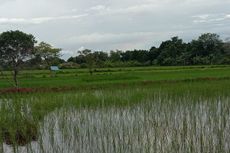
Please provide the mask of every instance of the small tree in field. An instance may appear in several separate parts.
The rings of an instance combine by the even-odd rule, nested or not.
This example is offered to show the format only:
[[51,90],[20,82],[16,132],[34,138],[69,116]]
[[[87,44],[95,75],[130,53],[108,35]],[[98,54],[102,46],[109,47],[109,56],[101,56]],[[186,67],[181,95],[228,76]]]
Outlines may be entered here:
[[83,56],[85,59],[87,66],[89,70],[90,75],[94,74],[93,73],[93,68],[95,65],[95,57],[93,53],[90,51],[92,50],[86,49],[82,51],[79,51],[79,54]]
[[60,57],[60,53],[61,49],[59,48],[52,48],[54,47],[49,44],[44,42],[40,42],[42,43],[39,43],[39,45],[35,47],[35,51],[34,54],[41,57],[43,61],[44,60],[46,62],[47,66],[50,66],[53,59],[58,58]]
[[0,59],[1,63],[4,63],[9,64],[13,71],[13,78],[15,86],[16,87],[18,87],[18,83],[17,76],[19,71],[20,65],[24,62],[22,61],[28,60],[31,56],[34,48],[34,44],[36,43],[35,37],[33,35],[24,33],[20,31],[16,30],[18,31],[10,31],[4,32],[0,34]]

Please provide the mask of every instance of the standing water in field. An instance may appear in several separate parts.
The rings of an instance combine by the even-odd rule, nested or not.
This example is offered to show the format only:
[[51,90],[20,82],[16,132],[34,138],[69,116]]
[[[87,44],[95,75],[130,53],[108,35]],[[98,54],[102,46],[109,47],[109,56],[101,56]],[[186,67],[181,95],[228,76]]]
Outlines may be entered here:
[[[71,108],[69,109],[65,108],[57,109],[45,116],[44,120],[40,124],[39,132],[40,136],[36,142],[29,143],[25,146],[16,147],[15,152],[22,153],[77,153],[75,152],[84,153],[138,153],[143,152],[150,153],[154,152],[159,153],[169,153],[173,152],[182,153],[222,152],[221,153],[230,151],[230,141],[230,102],[228,98],[221,98],[209,100],[205,100],[201,99],[193,100],[189,97],[175,99],[165,98],[152,101],[146,101],[140,104],[133,106],[120,107],[100,108],[89,109],[85,108],[78,109]],[[2,149],[6,153],[13,152],[12,147],[3,143]]]
[[[38,122],[35,122],[32,118],[31,111],[28,105],[23,105],[23,104],[19,102],[13,103],[13,100],[9,99],[1,99],[0,106],[0,111],[1,109],[0,116],[0,142],[3,143],[7,145],[13,146],[14,150],[16,146],[24,146],[31,142],[32,141],[37,141],[38,137]],[[2,151],[2,147],[1,149],[0,151]]]

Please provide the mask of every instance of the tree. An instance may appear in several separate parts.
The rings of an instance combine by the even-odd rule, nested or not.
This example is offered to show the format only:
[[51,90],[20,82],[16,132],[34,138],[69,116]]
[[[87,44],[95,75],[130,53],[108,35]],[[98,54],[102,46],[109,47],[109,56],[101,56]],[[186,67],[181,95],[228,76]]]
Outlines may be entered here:
[[225,55],[222,60],[221,64],[230,64],[230,39],[226,39],[226,41],[225,41],[223,46],[224,48],[224,55]]
[[225,55],[226,53],[229,57],[230,53],[230,40],[226,40],[226,42],[224,42],[224,46],[223,44]]
[[95,57],[91,50],[87,49],[86,49],[82,51],[79,51],[80,56],[84,56],[85,58],[86,63],[89,70],[90,75],[94,74],[93,73],[93,68],[95,64]]
[[19,68],[22,62],[29,59],[31,56],[34,49],[34,45],[36,42],[35,38],[33,35],[24,33],[20,31],[16,30],[18,31],[10,31],[4,32],[0,34],[0,56],[1,62],[5,63],[10,65],[13,71],[13,76],[15,87],[18,87],[18,83],[17,76],[19,72]]
[[121,57],[122,51],[121,50],[117,50],[115,51],[110,51],[110,56],[109,57],[110,61],[114,62],[118,62],[121,61]]
[[182,41],[184,40],[177,38],[179,37],[172,37],[171,40],[168,40],[164,42],[162,42],[158,50],[160,54],[159,55],[157,60],[160,65],[178,65],[178,59],[180,59],[180,57],[186,50],[186,44]]
[[132,59],[133,61],[137,61],[141,63],[145,63],[148,62],[149,58],[148,55],[148,51],[146,50],[138,50],[134,49],[136,50],[132,51]]
[[99,51],[97,51],[93,53],[94,59],[95,59],[95,63],[97,67],[103,67],[104,66],[104,62],[108,60],[108,54],[105,52]]
[[156,64],[157,64],[157,59],[160,54],[159,49],[153,46],[154,47],[151,47],[149,51],[149,56],[148,54],[150,62],[151,65]]
[[221,57],[224,53],[223,43],[221,39],[220,40],[220,36],[214,33],[204,33],[206,34],[202,34],[197,40],[193,40],[191,43],[191,50],[190,48],[191,55],[193,59],[204,59],[204,61],[200,61],[200,63],[193,62],[195,63],[193,64],[205,64],[203,63],[210,64],[218,64],[218,62],[221,58]]
[[36,55],[30,60],[30,64],[34,65],[38,65],[38,64],[42,63],[42,59],[40,55],[36,54],[38,55]]
[[42,43],[39,43],[39,45],[35,47],[35,51],[34,54],[35,56],[38,55],[45,61],[48,66],[50,66],[51,63],[52,65],[52,60],[54,60],[60,57],[60,53],[61,49],[59,48],[54,48],[49,44],[44,42],[40,42]]
[[205,33],[207,34],[203,34],[198,38],[198,42],[200,42],[201,46],[199,47],[201,47],[204,54],[216,54],[220,52],[218,51],[222,51],[222,47],[223,43],[222,40],[221,40],[219,35],[212,33]]

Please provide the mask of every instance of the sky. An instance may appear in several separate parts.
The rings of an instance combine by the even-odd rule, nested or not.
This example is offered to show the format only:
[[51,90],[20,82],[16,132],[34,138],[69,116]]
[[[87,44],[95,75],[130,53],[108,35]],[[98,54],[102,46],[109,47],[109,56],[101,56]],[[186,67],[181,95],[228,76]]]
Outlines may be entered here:
[[154,46],[158,47],[161,42],[169,39],[174,36],[178,36],[186,41],[190,41],[196,38],[203,33],[211,32],[219,34],[223,40],[230,37],[230,0],[35,0],[0,0],[0,33],[9,30],[20,30],[26,33],[34,34],[38,42],[44,41],[58,48],[62,48],[62,58],[66,59],[71,56],[76,56],[78,51],[84,49],[101,50],[106,51],[115,50],[148,49]]

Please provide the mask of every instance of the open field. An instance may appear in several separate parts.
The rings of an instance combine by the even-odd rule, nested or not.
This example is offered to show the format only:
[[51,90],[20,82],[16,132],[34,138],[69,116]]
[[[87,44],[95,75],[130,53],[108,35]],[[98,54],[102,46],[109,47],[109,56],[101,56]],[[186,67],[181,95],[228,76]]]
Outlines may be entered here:
[[[169,153],[173,152],[182,153],[202,153],[206,152],[211,153],[227,153],[230,149],[229,143],[230,139],[230,67],[226,66],[214,66],[210,67],[157,67],[137,68],[115,69],[98,69],[91,77],[86,70],[65,70],[58,73],[56,77],[50,77],[49,71],[25,71],[20,74],[21,87],[38,88],[54,88],[73,87],[71,91],[45,92],[20,93],[10,94],[5,93],[0,95],[0,152],[34,153],[45,153],[49,152],[58,153],[66,152],[71,153],[79,152],[84,153],[125,153],[145,152],[148,153]],[[7,79],[1,79],[0,84],[2,89],[11,86],[4,81]]]
[[[85,87],[93,87],[113,85],[118,83],[123,84],[130,84],[143,82],[150,81],[148,82],[171,81],[196,80],[209,79],[229,79],[230,75],[230,66],[192,66],[188,67],[145,67],[123,68],[111,68],[95,69],[94,75],[90,76],[87,69],[65,70],[58,71],[55,77],[53,77],[50,71],[41,70],[31,71],[21,71],[19,75],[19,81],[20,87],[30,87],[34,88],[45,87],[43,88],[60,87],[79,88],[81,89]],[[0,76],[0,88],[7,88],[12,87],[12,77],[10,72],[4,72]]]

